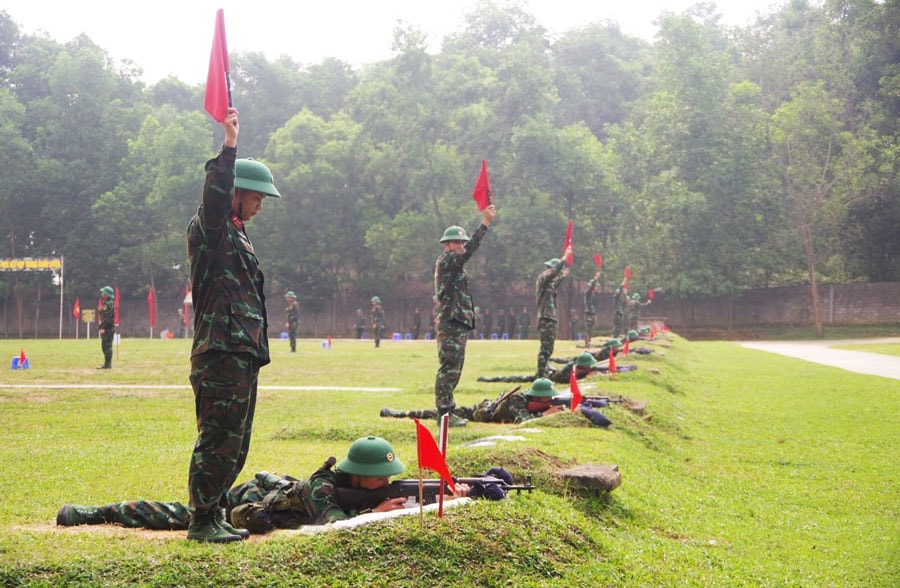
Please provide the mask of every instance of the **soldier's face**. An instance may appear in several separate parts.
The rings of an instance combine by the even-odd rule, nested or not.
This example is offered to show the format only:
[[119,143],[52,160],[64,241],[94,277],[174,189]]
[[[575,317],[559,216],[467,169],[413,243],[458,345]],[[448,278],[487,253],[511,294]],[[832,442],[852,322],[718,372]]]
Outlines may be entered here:
[[464,241],[444,241],[444,248],[445,252],[455,251],[463,248],[465,243]]
[[366,490],[376,490],[388,486],[390,483],[390,478],[386,476],[385,477],[367,476],[355,476],[358,484],[358,488]]
[[260,193],[246,190],[236,190],[233,200],[232,207],[233,211],[240,216],[242,221],[250,221],[262,208],[262,202],[264,195]]

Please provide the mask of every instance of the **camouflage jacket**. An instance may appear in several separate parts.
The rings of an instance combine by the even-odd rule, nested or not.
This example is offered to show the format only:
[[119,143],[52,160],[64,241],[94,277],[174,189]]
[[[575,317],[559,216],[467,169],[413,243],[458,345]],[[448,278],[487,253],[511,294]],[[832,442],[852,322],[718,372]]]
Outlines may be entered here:
[[300,319],[299,306],[296,301],[292,301],[285,309],[285,322],[294,326],[299,325]]
[[270,363],[267,329],[263,274],[242,220],[231,212],[234,178],[234,169],[237,150],[223,145],[217,156],[206,163],[206,177],[201,204],[188,226],[188,252],[190,260],[191,290],[195,314],[192,356],[212,350],[249,353],[255,356],[260,366]]
[[115,312],[114,303],[113,299],[108,299],[105,301],[101,301],[97,310],[97,320],[100,329],[105,329],[109,330],[114,328]]
[[439,305],[437,316],[438,325],[445,324],[451,321],[457,321],[470,329],[475,327],[475,318],[474,305],[469,288],[468,279],[463,266],[477,249],[488,229],[486,225],[480,224],[461,250],[443,252],[436,260],[434,274],[434,287],[435,295]]
[[627,292],[624,286],[620,286],[616,291],[614,295],[614,309],[616,314],[625,314],[627,310],[628,299]]
[[541,413],[530,413],[527,409],[528,401],[524,393],[520,391],[512,394],[505,398],[501,397],[497,400],[485,400],[474,407],[473,412],[474,420],[478,422],[509,423],[519,423],[541,417]]
[[379,304],[370,309],[370,318],[373,329],[379,329],[384,327],[384,314],[383,307]]
[[[335,472],[327,463],[318,469],[306,480],[298,480],[289,476],[282,477],[259,471],[252,480],[234,487],[225,495],[227,513],[230,517],[233,510],[243,505],[252,505],[258,509],[250,515],[260,517],[274,528],[296,528],[302,525],[321,525],[353,517],[359,514],[352,510],[345,511],[337,502],[335,488],[339,486],[349,486],[349,479],[346,475]],[[265,530],[246,527],[257,533]]]
[[556,289],[565,277],[564,270],[569,266],[565,260],[561,260],[554,269],[549,267],[542,272],[538,277],[536,283],[536,294],[539,319],[546,319],[557,321]]

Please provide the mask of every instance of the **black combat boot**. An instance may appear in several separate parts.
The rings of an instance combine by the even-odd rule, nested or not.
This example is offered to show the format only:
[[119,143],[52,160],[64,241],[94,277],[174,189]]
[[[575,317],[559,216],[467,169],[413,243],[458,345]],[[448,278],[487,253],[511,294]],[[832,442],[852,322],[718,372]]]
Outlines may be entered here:
[[89,524],[89,525],[106,523],[103,511],[100,507],[73,505],[69,504],[61,507],[57,514],[56,521],[57,525],[62,526],[75,526]]
[[249,530],[243,528],[239,529],[232,526],[226,519],[223,511],[219,508],[214,510],[214,521],[225,531],[233,535],[239,536],[242,540],[248,538],[250,534]]
[[220,527],[215,520],[215,516],[214,512],[200,513],[195,512],[192,516],[186,539],[201,542],[217,543],[238,542],[243,539],[238,535],[232,534]]

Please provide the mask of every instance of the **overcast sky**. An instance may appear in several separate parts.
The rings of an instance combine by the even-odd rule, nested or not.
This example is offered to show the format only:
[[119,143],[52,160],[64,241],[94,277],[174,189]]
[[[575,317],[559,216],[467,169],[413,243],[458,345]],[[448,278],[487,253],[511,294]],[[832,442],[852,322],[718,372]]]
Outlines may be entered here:
[[[477,4],[477,0],[256,0],[156,0],[152,2],[89,0],[48,4],[37,0],[3,0],[0,10],[5,10],[26,34],[43,31],[59,43],[66,43],[84,32],[116,61],[130,59],[144,70],[144,80],[151,84],[171,74],[190,84],[205,82],[216,12],[224,8],[227,42],[230,53],[251,51],[264,53],[270,61],[285,53],[301,64],[317,63],[324,57],[336,57],[357,66],[391,56],[392,32],[399,21],[425,31],[433,50],[438,48],[443,35],[462,30],[463,16]],[[607,20],[617,22],[624,33],[652,40],[656,30],[654,20],[664,11],[679,13],[698,2],[694,0],[626,0],[617,2],[590,0],[528,0],[527,7],[540,24],[556,35],[588,23]],[[786,0],[717,0],[716,4],[724,25],[749,25],[759,13],[768,14],[784,4]]]

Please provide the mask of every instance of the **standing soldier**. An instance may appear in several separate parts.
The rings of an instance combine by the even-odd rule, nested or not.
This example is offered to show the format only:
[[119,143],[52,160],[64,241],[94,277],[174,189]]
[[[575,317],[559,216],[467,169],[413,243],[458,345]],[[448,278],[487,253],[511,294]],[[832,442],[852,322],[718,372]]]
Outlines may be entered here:
[[384,324],[384,312],[381,303],[380,297],[376,296],[371,298],[370,321],[372,326],[375,345],[376,348],[380,347],[380,342],[383,336]]
[[628,302],[628,285],[624,280],[614,294],[613,338],[617,338],[626,332],[626,321]]
[[497,320],[497,324],[498,332],[501,339],[507,332],[507,321],[506,317],[505,310],[501,308],[498,315]]
[[292,291],[288,291],[285,295],[286,306],[285,315],[285,329],[287,330],[289,337],[291,352],[296,352],[296,345],[300,319],[299,309],[299,305],[296,294]]
[[570,335],[572,340],[575,341],[577,340],[577,323],[578,323],[576,310],[574,308],[570,310],[570,316],[569,320],[570,326]]
[[493,325],[493,321],[491,313],[489,309],[485,309],[482,315],[483,325],[483,333],[489,338],[491,337],[493,332],[492,329]]
[[104,358],[104,363],[96,369],[111,369],[111,364],[113,353],[113,343],[115,331],[115,322],[114,291],[112,287],[108,286],[104,286],[100,291],[100,298],[97,311],[98,331],[101,341],[101,347]]
[[440,241],[443,245],[443,252],[436,260],[434,273],[435,297],[437,304],[436,330],[437,334],[439,366],[436,377],[434,390],[438,421],[445,414],[449,414],[449,426],[465,426],[468,421],[457,416],[452,412],[455,407],[454,391],[459,381],[463,367],[468,333],[474,326],[475,310],[464,265],[479,246],[496,212],[494,205],[488,205],[484,210],[481,223],[470,239],[462,227],[452,225],[446,229]]
[[265,196],[280,198],[269,169],[254,159],[237,159],[238,111],[230,106],[222,123],[225,137],[218,154],[204,165],[206,175],[200,207],[189,223],[187,235],[192,299],[195,312],[190,379],[195,397],[195,411],[198,434],[190,462],[189,485],[190,506],[194,509],[187,535],[189,540],[219,543],[243,540],[249,533],[233,528],[224,518],[220,504],[244,466],[250,445],[260,368],[270,362],[263,274],[245,226],[261,209]]
[[414,340],[418,339],[421,331],[421,316],[419,308],[415,307],[412,319],[412,337]]
[[538,355],[536,377],[541,378],[546,377],[548,361],[554,349],[558,323],[556,297],[556,292],[559,285],[568,274],[570,265],[569,261],[572,255],[572,248],[570,244],[565,251],[563,259],[554,258],[545,262],[546,269],[541,272],[536,281],[536,293],[538,312],[538,327],[540,338],[540,347]]
[[[530,325],[530,316],[528,312],[527,307],[523,306],[522,310],[519,316],[519,339],[522,340],[527,339],[529,331]],[[513,315],[511,310],[511,312],[511,318]]]
[[587,287],[584,293],[584,309],[585,325],[584,334],[585,348],[590,347],[590,343],[596,310],[596,293],[598,289],[600,274],[598,270],[587,284]]
[[651,304],[651,300],[649,299],[645,302],[641,302],[641,296],[639,293],[635,292],[628,304],[628,327],[630,330],[637,331],[639,327],[638,325],[640,321],[641,307]]
[[356,310],[355,324],[356,338],[361,340],[364,331],[365,325],[365,318],[363,310],[360,308]]

